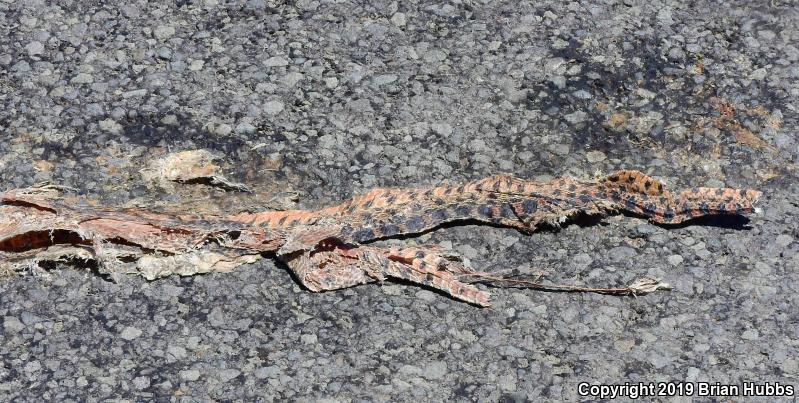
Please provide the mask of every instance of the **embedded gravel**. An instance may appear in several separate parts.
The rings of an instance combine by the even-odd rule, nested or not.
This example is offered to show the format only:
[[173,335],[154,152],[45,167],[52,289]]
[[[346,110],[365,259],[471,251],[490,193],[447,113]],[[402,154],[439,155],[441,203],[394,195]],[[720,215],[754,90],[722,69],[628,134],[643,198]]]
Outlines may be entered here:
[[[615,287],[649,274],[673,284],[674,290],[635,298],[493,289],[493,308],[480,309],[418,287],[389,283],[318,294],[303,290],[285,269],[268,260],[224,274],[147,281],[129,276],[115,283],[86,267],[60,267],[0,279],[0,395],[4,401],[179,400],[471,401],[578,400],[578,384],[669,381],[774,382],[799,387],[798,265],[799,189],[798,183],[799,15],[793,1],[554,1],[348,2],[305,0],[127,2],[0,0],[0,181],[3,189],[48,182],[74,187],[83,195],[120,205],[132,200],[182,201],[179,194],[143,185],[138,171],[152,157],[179,150],[206,148],[223,158],[228,179],[296,190],[301,208],[322,207],[376,186],[421,186],[509,172],[523,178],[542,179],[563,175],[585,178],[623,168],[640,169],[672,186],[729,186],[761,189],[763,213],[747,220],[708,220],[692,226],[660,227],[631,216],[589,220],[526,236],[509,229],[471,226],[449,228],[397,243],[437,243],[456,251],[478,269],[544,272],[548,282]],[[224,192],[208,190],[208,196],[224,206]]]

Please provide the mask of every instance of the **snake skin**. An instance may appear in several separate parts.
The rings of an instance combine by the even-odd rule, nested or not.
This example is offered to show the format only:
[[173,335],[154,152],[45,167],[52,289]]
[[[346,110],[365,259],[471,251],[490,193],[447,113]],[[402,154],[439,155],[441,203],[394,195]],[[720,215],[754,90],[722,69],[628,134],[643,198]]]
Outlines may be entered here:
[[488,304],[488,294],[458,280],[458,275],[468,272],[456,259],[443,257],[440,251],[424,248],[400,250],[386,250],[360,245],[393,236],[419,234],[450,222],[466,221],[511,227],[527,233],[534,231],[540,224],[558,225],[566,218],[579,214],[601,214],[621,210],[640,215],[660,224],[678,224],[698,217],[710,215],[742,215],[752,213],[760,192],[727,188],[694,188],[673,194],[666,189],[663,183],[640,172],[626,170],[617,172],[596,182],[580,181],[566,177],[543,183],[518,179],[508,176],[496,176],[463,184],[417,189],[376,189],[336,206],[314,211],[301,210],[237,215],[232,220],[254,226],[302,234],[305,239],[279,254],[309,289],[316,291],[337,289],[393,277],[436,288],[458,299],[484,306]]

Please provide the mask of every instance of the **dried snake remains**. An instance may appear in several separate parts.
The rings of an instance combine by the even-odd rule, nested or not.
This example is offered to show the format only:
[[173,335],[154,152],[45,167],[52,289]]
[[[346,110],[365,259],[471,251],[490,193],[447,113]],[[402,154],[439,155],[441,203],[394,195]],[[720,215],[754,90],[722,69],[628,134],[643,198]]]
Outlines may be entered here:
[[481,223],[515,228],[528,234],[544,223],[556,225],[577,214],[600,215],[620,211],[636,214],[660,224],[675,224],[706,215],[745,215],[755,211],[754,205],[761,192],[726,188],[691,188],[675,194],[668,191],[661,182],[638,171],[620,171],[597,181],[582,181],[566,177],[547,182],[534,182],[506,176],[496,176],[463,184],[415,189],[376,189],[338,205],[313,211],[300,210],[245,213],[228,216],[156,213],[137,209],[117,209],[98,207],[77,207],[60,199],[58,190],[52,187],[13,189],[0,194],[0,270],[17,271],[46,262],[93,260],[113,274],[133,272],[152,279],[173,274],[185,275],[203,272],[226,271],[271,255],[286,263],[303,285],[313,291],[333,290],[393,278],[405,280],[439,290],[457,299],[482,306],[488,306],[489,294],[465,280],[476,274],[455,257],[435,247],[384,248],[371,245],[374,240],[418,234],[437,228],[446,223]]

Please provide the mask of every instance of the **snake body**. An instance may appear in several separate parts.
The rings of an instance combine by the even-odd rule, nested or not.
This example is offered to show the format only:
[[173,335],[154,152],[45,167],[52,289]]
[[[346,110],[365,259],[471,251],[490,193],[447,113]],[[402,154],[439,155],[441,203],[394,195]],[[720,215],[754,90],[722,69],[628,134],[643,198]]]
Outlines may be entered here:
[[690,188],[675,194],[667,190],[663,183],[638,171],[624,170],[595,181],[583,181],[565,177],[546,182],[529,181],[508,176],[494,176],[458,185],[404,189],[376,189],[337,205],[317,210],[270,211],[217,217],[192,214],[171,215],[137,210],[94,207],[76,207],[61,200],[54,191],[46,189],[13,189],[2,194],[0,208],[0,268],[17,269],[22,265],[78,255],[93,258],[109,266],[138,264],[138,270],[149,279],[174,273],[192,274],[174,266],[196,265],[204,268],[196,271],[227,271],[238,265],[255,261],[265,253],[272,253],[289,267],[306,287],[313,291],[333,290],[391,278],[398,278],[435,288],[461,300],[483,306],[488,305],[488,293],[460,280],[472,272],[451,255],[434,247],[383,248],[370,245],[374,240],[424,233],[448,223],[474,223],[508,227],[529,233],[543,224],[556,225],[577,214],[602,215],[612,212],[625,211],[645,217],[658,224],[679,224],[698,217],[712,215],[745,215],[755,211],[754,205],[761,193],[757,191],[726,188]]

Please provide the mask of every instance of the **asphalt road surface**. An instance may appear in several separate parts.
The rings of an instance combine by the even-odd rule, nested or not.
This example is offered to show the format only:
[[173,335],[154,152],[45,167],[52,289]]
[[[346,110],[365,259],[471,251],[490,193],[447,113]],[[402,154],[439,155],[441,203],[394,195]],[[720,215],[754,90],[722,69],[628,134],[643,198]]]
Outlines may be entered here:
[[[799,95],[799,18],[795,1],[450,1],[221,1],[127,2],[4,0],[0,2],[0,182],[3,190],[45,182],[77,188],[77,193],[119,206],[129,202],[191,204],[182,193],[144,184],[139,171],[150,159],[180,150],[208,149],[220,157],[227,178],[272,191],[275,197],[245,201],[250,207],[294,202],[301,208],[322,207],[378,186],[423,186],[507,173],[532,180],[568,175],[583,179],[620,169],[638,169],[667,182],[671,188],[698,186],[748,187],[763,191],[762,214],[672,227],[654,226],[639,218],[620,216],[579,222],[527,236],[510,229],[458,225],[415,238],[385,241],[398,244],[437,244],[455,251],[477,269],[544,273],[543,282],[613,288],[650,275],[672,284],[675,289],[636,298],[493,288],[492,308],[480,309],[426,289],[399,283],[376,284],[318,294],[302,289],[285,268],[267,260],[228,273],[149,281],[128,275],[115,282],[90,267],[61,265],[0,278],[0,395],[4,401],[158,400],[501,401],[597,399],[589,386],[668,382],[666,392],[687,394],[687,386],[763,384],[797,387],[799,226],[797,111]],[[191,185],[222,209],[232,209],[227,192]]]

